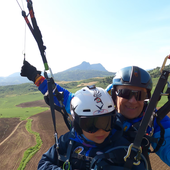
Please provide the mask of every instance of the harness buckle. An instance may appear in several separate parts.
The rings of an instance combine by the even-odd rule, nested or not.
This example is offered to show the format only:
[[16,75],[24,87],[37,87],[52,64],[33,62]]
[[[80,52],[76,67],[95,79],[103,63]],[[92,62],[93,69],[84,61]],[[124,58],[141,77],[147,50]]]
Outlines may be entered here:
[[69,160],[66,160],[63,165],[63,170],[70,170],[70,164]]
[[125,163],[128,157],[129,159],[131,152],[131,151],[133,147],[136,149],[138,149],[137,155],[133,158],[138,162],[133,162],[134,165],[139,165],[140,163],[141,156],[140,156],[142,152],[142,150],[141,146],[138,148],[136,148],[134,147],[133,143],[131,143],[128,148],[127,154],[124,156],[124,159]]

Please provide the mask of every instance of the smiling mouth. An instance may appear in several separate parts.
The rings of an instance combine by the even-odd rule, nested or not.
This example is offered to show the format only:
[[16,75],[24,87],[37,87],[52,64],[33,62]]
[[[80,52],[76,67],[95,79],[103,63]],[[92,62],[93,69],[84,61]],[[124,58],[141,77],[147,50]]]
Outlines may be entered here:
[[104,136],[96,136],[96,138],[100,140],[104,138]]
[[126,106],[127,109],[135,110],[137,107],[132,107]]

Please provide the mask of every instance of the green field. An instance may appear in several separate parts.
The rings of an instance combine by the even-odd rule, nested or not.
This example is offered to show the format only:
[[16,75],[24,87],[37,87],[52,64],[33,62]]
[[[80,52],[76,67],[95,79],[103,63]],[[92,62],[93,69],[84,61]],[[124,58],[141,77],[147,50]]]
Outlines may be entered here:
[[[161,107],[162,106],[168,101],[168,97],[166,96],[162,96],[160,100],[157,105],[157,107]],[[153,88],[151,93],[153,94],[154,91],[158,81],[158,78],[152,78],[153,84]],[[167,88],[167,84],[164,89],[163,93],[165,93]]]
[[[25,108],[17,107],[18,104],[34,101],[41,100],[43,99],[43,95],[41,93],[34,84],[28,84],[25,84],[13,86],[6,86],[4,87],[0,86],[0,118],[20,118],[20,120],[24,120],[27,119],[27,124],[26,125],[27,130],[31,133],[33,133],[36,139],[36,144],[34,147],[28,148],[25,152],[19,167],[18,166],[18,170],[24,169],[26,165],[28,162],[32,157],[40,148],[42,144],[42,142],[38,133],[31,130],[31,121],[33,120],[28,119],[31,116],[49,109],[48,107],[31,107]],[[80,81],[81,82],[71,82],[64,84],[59,84],[63,87],[67,89],[71,92],[73,93],[77,91],[79,89],[83,87],[84,87],[84,83],[92,82],[96,82],[96,86],[100,86],[101,87],[106,88],[108,84],[110,84],[112,80],[111,76],[110,78],[96,79]],[[161,107],[167,100],[167,97],[162,97],[157,106],[157,107]],[[153,78],[153,84],[154,84],[152,92],[154,91],[158,78]]]
[[[24,120],[27,118],[31,116],[49,109],[48,107],[44,108],[45,107],[33,107],[25,108],[17,107],[16,105],[23,103],[32,101],[43,100],[43,96],[36,86],[31,83],[27,83],[25,84],[9,86],[0,86],[0,118],[21,118],[19,119]],[[112,77],[108,77],[104,78],[97,78],[79,81],[59,84],[63,87],[74,93],[75,92],[86,85],[83,84],[91,82],[96,82],[96,86],[99,86],[105,88],[112,82]],[[159,102],[157,106],[157,107],[161,107],[167,100],[167,96],[163,96]],[[152,94],[154,90],[158,80],[158,78],[153,78],[153,87]]]
[[29,117],[36,114],[44,111],[50,108],[46,107],[33,107],[25,108],[17,107],[16,105],[27,102],[41,100],[43,99],[43,95],[39,92],[37,92],[35,93],[26,94],[20,95],[15,95],[9,96],[2,98],[0,98],[0,118],[20,118],[20,120],[24,120]]

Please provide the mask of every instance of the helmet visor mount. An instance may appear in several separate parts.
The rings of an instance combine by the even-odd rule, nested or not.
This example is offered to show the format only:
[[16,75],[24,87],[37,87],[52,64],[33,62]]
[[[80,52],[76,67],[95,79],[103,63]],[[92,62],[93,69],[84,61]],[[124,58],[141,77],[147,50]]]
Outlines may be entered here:
[[101,129],[107,132],[111,131],[112,127],[113,119],[113,113],[111,113],[106,115],[106,114],[98,116],[79,116],[76,114],[75,113],[75,118],[81,129],[89,133],[94,133],[98,131],[100,129]]
[[141,101],[144,100],[148,98],[147,93],[147,92],[140,90],[142,91],[136,91],[128,89],[118,89],[120,90],[116,91],[116,95],[123,98],[128,100],[132,98],[134,96],[137,101]]

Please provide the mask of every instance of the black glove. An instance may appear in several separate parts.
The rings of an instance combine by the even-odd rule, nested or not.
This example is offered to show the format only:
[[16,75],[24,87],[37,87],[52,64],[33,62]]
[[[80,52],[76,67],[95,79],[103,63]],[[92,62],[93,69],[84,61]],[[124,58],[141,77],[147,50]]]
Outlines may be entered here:
[[37,74],[41,75],[41,71],[37,71],[36,67],[35,67],[31,65],[30,64],[30,63],[25,60],[24,61],[23,66],[22,66],[20,75],[23,77],[26,77],[30,80],[34,82],[35,82],[35,77],[36,79]]

